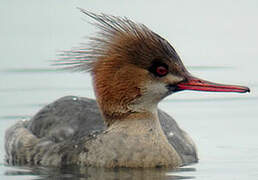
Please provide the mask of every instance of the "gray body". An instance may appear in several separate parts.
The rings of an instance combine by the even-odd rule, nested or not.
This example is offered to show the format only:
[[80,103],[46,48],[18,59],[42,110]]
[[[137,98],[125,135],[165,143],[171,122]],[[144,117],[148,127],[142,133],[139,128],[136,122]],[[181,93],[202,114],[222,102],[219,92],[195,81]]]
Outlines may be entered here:
[[[9,164],[16,165],[23,165],[27,164],[32,165],[48,165],[59,166],[73,164],[77,164],[78,158],[77,156],[82,152],[88,153],[87,143],[97,141],[97,137],[101,136],[105,132],[106,128],[98,107],[96,101],[91,99],[73,96],[67,96],[59,99],[43,108],[29,121],[20,121],[7,130],[5,138],[6,159]],[[198,159],[196,149],[194,143],[186,133],[182,130],[179,127],[173,118],[172,118],[162,110],[158,110],[159,121],[166,137],[170,144],[177,153],[181,160],[180,166],[198,162]],[[131,144],[124,144],[127,146]]]

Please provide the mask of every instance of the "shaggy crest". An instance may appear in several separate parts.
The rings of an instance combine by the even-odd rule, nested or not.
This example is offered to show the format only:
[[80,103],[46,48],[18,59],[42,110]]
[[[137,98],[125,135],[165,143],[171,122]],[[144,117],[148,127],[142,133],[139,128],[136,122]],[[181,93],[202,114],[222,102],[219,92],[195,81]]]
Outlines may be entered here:
[[[65,51],[61,54],[62,58],[57,61],[56,65],[62,65],[66,66],[65,69],[71,69],[77,71],[81,71],[92,72],[94,65],[99,59],[103,57],[108,56],[111,50],[117,50],[118,53],[126,49],[130,49],[130,47],[125,47],[116,41],[117,39],[122,38],[129,38],[136,41],[144,43],[145,48],[149,48],[149,51],[153,51],[153,47],[156,47],[157,51],[167,55],[169,57],[177,60],[181,63],[180,59],[175,50],[167,41],[152,31],[142,24],[138,24],[132,21],[125,17],[118,17],[110,15],[102,14],[96,14],[79,8],[81,12],[82,12],[96,21],[93,25],[95,25],[99,30],[96,37],[90,37],[88,45],[83,44],[83,47],[75,48],[70,51]],[[148,56],[148,54],[140,54],[142,52],[137,52],[139,56]]]

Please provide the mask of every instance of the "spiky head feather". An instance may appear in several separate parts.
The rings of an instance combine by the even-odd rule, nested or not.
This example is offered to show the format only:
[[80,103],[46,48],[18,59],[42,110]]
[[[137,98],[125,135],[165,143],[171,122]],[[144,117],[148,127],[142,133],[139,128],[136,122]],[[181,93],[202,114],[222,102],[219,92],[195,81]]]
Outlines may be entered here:
[[[79,10],[96,21],[93,23],[99,30],[96,37],[89,37],[89,43],[84,47],[74,48],[73,50],[62,52],[62,58],[56,63],[60,65],[65,65],[65,67],[73,70],[80,71],[92,72],[97,61],[111,55],[122,56],[128,60],[132,58],[132,63],[147,64],[150,63],[145,61],[147,60],[151,61],[154,55],[158,58],[165,55],[170,59],[175,59],[180,61],[180,59],[174,48],[164,39],[146,27],[145,25],[136,23],[132,21],[125,17],[118,17],[110,15],[103,14],[99,14],[99,15],[83,9]],[[134,61],[138,58],[138,62]]]
[[152,31],[142,24],[138,24],[126,18],[117,17],[103,14],[98,15],[88,11],[81,9],[80,10],[84,13],[96,21],[94,24],[99,30],[97,37],[90,37],[88,46],[74,49],[63,53],[63,57],[58,63],[69,69],[89,72],[93,75],[93,80],[97,101],[106,122],[109,126],[115,119],[123,119],[128,115],[135,111],[131,106],[137,102],[135,100],[141,97],[146,89],[143,84],[151,82],[152,80],[148,70],[153,62],[155,60],[162,61],[172,65],[168,68],[175,73],[179,72],[178,68],[183,68],[182,63],[174,48],[164,39]]

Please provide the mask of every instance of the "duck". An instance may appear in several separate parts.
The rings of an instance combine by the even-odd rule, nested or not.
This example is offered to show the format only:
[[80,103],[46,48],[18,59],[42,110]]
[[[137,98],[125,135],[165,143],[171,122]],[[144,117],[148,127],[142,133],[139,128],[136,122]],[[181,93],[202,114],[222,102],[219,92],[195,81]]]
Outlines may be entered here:
[[196,146],[188,133],[181,129],[173,118],[158,107],[159,102],[168,96],[184,90],[218,92],[230,92],[243,93],[250,92],[249,88],[244,86],[219,84],[204,80],[193,76],[185,67],[176,51],[169,42],[143,24],[136,23],[125,17],[120,17],[104,14],[97,14],[80,8],[80,11],[93,20],[98,32],[96,36],[90,37],[88,45],[64,52],[56,63],[66,69],[77,71],[89,72],[92,77],[96,100],[83,97],[71,96],[63,97],[45,106],[29,120],[20,120],[6,130],[5,138],[6,163],[12,165],[26,165],[31,166],[35,165],[53,167],[62,167],[72,165],[88,167],[89,166],[111,168],[123,167],[132,168],[144,168],[167,167],[174,168],[198,162],[198,155]]

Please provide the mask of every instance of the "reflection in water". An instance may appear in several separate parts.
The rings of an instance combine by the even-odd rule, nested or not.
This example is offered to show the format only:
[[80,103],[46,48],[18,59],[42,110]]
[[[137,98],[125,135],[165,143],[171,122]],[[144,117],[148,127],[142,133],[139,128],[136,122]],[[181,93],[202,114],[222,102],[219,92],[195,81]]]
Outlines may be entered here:
[[175,170],[158,168],[141,169],[123,168],[109,169],[105,168],[83,167],[74,167],[69,166],[64,168],[55,168],[33,167],[13,168],[6,170],[4,174],[7,176],[36,176],[32,179],[37,179],[41,180],[48,179],[57,179],[61,180],[70,179],[76,180],[91,179],[103,179],[108,180],[121,179],[130,180],[128,179],[141,180],[168,180],[191,179],[196,179],[192,176],[186,176],[174,175],[173,173],[183,172],[187,171],[191,172],[195,171],[195,168],[179,168]]

